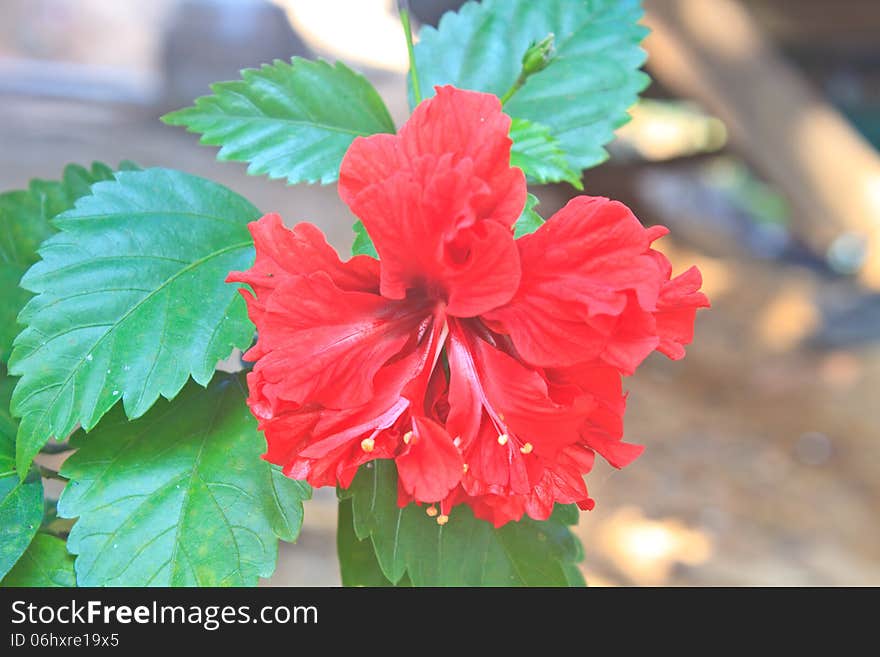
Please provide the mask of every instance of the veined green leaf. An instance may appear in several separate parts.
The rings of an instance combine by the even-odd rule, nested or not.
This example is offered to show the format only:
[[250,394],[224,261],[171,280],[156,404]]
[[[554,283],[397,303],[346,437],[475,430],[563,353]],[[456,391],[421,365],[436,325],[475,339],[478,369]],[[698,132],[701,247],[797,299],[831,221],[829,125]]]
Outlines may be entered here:
[[341,499],[339,503],[337,537],[337,549],[343,586],[350,587],[362,586],[369,587],[388,587],[393,585],[384,575],[379,565],[370,538],[359,539],[355,533],[353,526],[352,504],[350,499]]
[[217,159],[249,162],[248,174],[266,174],[271,178],[286,178],[289,183],[310,182],[330,183],[336,180],[343,155],[356,136],[395,131],[394,124],[380,96],[366,78],[338,62],[334,65],[295,57],[290,63],[277,60],[271,65],[242,71],[242,80],[212,84],[213,95],[198,98],[193,106],[163,116],[165,123],[186,127],[189,131],[202,133],[201,144],[222,146]]
[[510,136],[513,141],[511,152],[511,165],[522,169],[530,182],[543,183],[559,181],[566,181],[578,190],[583,190],[579,172],[572,169],[568,163],[565,154],[560,147],[558,141],[552,136],[549,127],[522,119],[513,119],[510,132]]
[[172,399],[190,376],[204,386],[211,379],[217,362],[236,348],[249,346],[254,329],[246,314],[245,304],[234,286],[223,283],[229,271],[247,269],[253,262],[253,244],[246,226],[260,213],[243,198],[216,183],[165,168],[116,173],[116,180],[94,184],[91,196],[80,198],[74,209],[57,216],[52,222],[61,232],[47,239],[39,250],[42,260],[31,267],[22,280],[22,286],[38,294],[25,306],[18,319],[27,326],[15,341],[9,371],[21,377],[12,398],[12,412],[21,418],[17,441],[17,465],[22,473],[49,438],[64,439],[78,424],[88,431],[121,398],[129,417],[138,418],[161,396]]
[[[9,355],[13,341],[20,328],[16,321],[16,317],[31,295],[19,287],[19,282],[26,269],[38,259],[37,250],[40,243],[56,230],[49,223],[54,216],[73,207],[75,200],[88,194],[94,182],[113,179],[113,170],[100,163],[93,163],[91,170],[75,165],[67,165],[60,181],[32,180],[27,190],[17,190],[0,194],[0,287],[4,292],[0,306],[0,360],[5,362]],[[123,161],[119,169],[134,169],[135,165]]]
[[129,422],[117,408],[88,436],[77,433],[72,443],[80,449],[66,461],[61,473],[70,479],[57,506],[61,517],[78,517],[67,544],[76,556],[77,580],[81,586],[117,585],[134,586],[196,586],[253,585],[274,571],[278,539],[295,540],[302,524],[302,501],[310,496],[310,486],[283,476],[277,469],[259,458],[266,445],[244,400],[244,376],[219,375],[206,390],[190,383],[173,402],[160,402],[141,419]]
[[445,13],[437,28],[423,28],[415,48],[415,58],[423,93],[430,96],[435,85],[451,84],[460,88],[489,92],[501,97],[515,84],[520,73],[522,57],[531,44],[554,34],[555,55],[546,67],[530,76],[503,107],[511,116],[546,125],[565,154],[571,169],[577,171],[599,164],[607,158],[603,145],[612,140],[614,130],[629,119],[627,112],[649,80],[639,69],[646,56],[638,44],[648,31],[637,22],[643,14],[639,0],[484,0],[465,4],[458,12]]

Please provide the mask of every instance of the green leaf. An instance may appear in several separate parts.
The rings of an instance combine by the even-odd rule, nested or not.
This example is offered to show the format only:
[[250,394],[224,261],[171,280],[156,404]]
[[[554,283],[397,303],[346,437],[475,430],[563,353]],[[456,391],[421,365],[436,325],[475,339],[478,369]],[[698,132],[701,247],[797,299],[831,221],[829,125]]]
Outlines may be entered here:
[[563,569],[568,587],[586,587],[587,583],[582,572],[580,570],[575,564],[568,563],[563,565]]
[[352,255],[367,255],[375,258],[379,258],[376,249],[362,222],[358,219],[353,226],[355,237],[352,248]]
[[396,503],[397,495],[397,478],[394,463],[378,460],[366,464],[360,468],[355,480],[349,489],[341,492],[343,496],[351,499],[353,515],[353,525],[356,537],[362,540],[370,538],[381,569],[387,579],[396,584],[404,575],[407,567],[406,556],[402,548],[401,535],[405,528],[404,522],[409,516],[404,509],[399,508]]
[[64,540],[45,533],[37,533],[30,545],[12,569],[0,583],[3,587],[76,587],[73,558],[67,551]]
[[362,586],[369,587],[386,587],[394,585],[384,576],[378,562],[371,541],[367,538],[362,540],[357,537],[354,531],[353,524],[352,505],[349,499],[341,499],[339,505],[337,539],[337,549],[343,586],[350,587]]
[[52,221],[62,231],[46,240],[39,251],[42,257],[24,276],[21,286],[38,293],[21,312],[19,320],[28,325],[15,341],[9,372],[21,376],[12,398],[12,412],[21,417],[17,441],[18,471],[25,471],[32,459],[49,438],[64,439],[78,424],[88,431],[121,398],[129,418],[139,417],[161,396],[171,398],[178,393],[190,375],[203,386],[211,379],[217,362],[237,347],[247,347],[254,332],[236,288],[223,282],[229,271],[247,269],[253,262],[253,244],[246,225],[260,214],[248,201],[216,183],[169,169],[117,173],[115,181],[97,183],[75,206]]
[[[0,194],[0,288],[5,291],[0,306],[0,361],[6,361],[14,339],[20,328],[16,322],[16,317],[31,295],[17,286],[26,269],[38,259],[37,248],[42,241],[56,230],[48,222],[56,215],[73,207],[75,200],[88,194],[93,183],[114,178],[112,169],[100,163],[93,163],[91,170],[75,165],[66,166],[61,181],[32,180],[27,190],[10,191]],[[133,164],[123,162],[119,168],[133,168]]]
[[78,517],[68,540],[69,550],[76,555],[77,580],[81,586],[117,585],[132,586],[193,586],[256,585],[258,578],[270,576],[275,566],[278,539],[295,540],[302,522],[302,501],[311,495],[307,484],[289,479],[259,457],[266,445],[244,400],[244,376],[217,376],[206,390],[190,383],[173,402],[161,402],[142,418],[129,423],[117,408],[87,437],[78,432],[73,442],[81,448],[65,462],[61,472],[70,480],[58,503],[58,513],[63,517]]
[[578,190],[583,190],[579,172],[570,167],[562,150],[547,126],[521,119],[513,119],[509,136],[514,141],[511,152],[510,164],[523,170],[530,182],[543,183],[565,180]]
[[394,464],[389,461],[373,461],[370,467],[362,467],[349,490],[342,493],[351,500],[354,532],[357,539],[371,539],[379,566],[387,580],[398,582],[406,575],[414,586],[566,586],[579,584],[575,565],[583,556],[582,546],[567,526],[578,519],[576,510],[560,508],[546,521],[540,522],[525,518],[496,529],[489,523],[476,519],[465,504],[454,508],[446,525],[440,527],[422,508],[412,504],[402,509],[396,506],[397,481]]
[[514,226],[514,235],[516,239],[524,235],[529,234],[535,231],[544,223],[544,219],[533,209],[539,203],[539,199],[533,194],[528,194],[525,206],[520,216]]
[[531,75],[505,105],[505,111],[514,117],[546,125],[566,156],[571,169],[578,171],[598,164],[608,157],[603,145],[612,140],[614,130],[629,119],[627,111],[650,80],[639,69],[646,56],[638,44],[648,31],[637,23],[643,13],[638,0],[485,0],[481,3],[469,2],[457,12],[445,13],[437,28],[423,27],[414,54],[423,92],[430,94],[435,85],[451,84],[461,88],[489,92],[501,97],[517,82],[521,69],[521,59],[531,45],[554,33],[555,55],[544,69]]
[[7,574],[25,551],[39,528],[42,521],[44,508],[42,481],[37,471],[32,468],[22,482],[15,468],[15,442],[16,424],[8,410],[13,381],[6,376],[5,368],[0,364],[0,578]]
[[194,106],[173,112],[162,118],[169,125],[185,126],[189,131],[202,133],[201,144],[222,146],[217,159],[249,162],[248,174],[266,174],[271,178],[286,178],[289,183],[312,182],[330,183],[336,180],[343,155],[355,137],[382,132],[395,132],[394,124],[379,94],[364,77],[338,62],[334,65],[295,57],[290,63],[277,60],[271,65],[242,71],[242,80],[212,84],[213,95],[197,98]]

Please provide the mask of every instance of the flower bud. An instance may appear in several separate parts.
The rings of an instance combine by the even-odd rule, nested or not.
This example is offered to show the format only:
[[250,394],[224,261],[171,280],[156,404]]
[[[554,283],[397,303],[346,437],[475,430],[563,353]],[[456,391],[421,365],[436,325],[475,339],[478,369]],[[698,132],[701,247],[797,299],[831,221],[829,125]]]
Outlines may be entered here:
[[554,45],[555,37],[554,33],[550,33],[545,38],[529,47],[522,58],[522,75],[527,76],[540,71],[547,67],[555,57],[555,49]]

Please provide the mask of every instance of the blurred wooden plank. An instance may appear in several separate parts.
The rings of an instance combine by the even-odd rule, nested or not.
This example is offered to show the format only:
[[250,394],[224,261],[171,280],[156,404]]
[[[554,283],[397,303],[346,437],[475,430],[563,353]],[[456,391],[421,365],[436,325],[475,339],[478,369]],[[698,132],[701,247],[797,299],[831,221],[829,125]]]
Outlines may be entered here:
[[684,97],[696,98],[726,123],[733,144],[787,195],[794,209],[794,230],[822,254],[843,234],[863,235],[869,247],[862,273],[863,281],[880,289],[880,157],[837,111],[821,99],[799,74],[778,55],[748,12],[733,0],[646,0],[646,22],[652,31],[645,44],[649,52],[648,66],[654,76],[666,86]]
[[878,55],[878,36],[880,32],[880,2],[876,0],[791,0],[744,0],[743,3],[772,38],[774,42],[788,48],[806,48],[856,56],[863,55]]

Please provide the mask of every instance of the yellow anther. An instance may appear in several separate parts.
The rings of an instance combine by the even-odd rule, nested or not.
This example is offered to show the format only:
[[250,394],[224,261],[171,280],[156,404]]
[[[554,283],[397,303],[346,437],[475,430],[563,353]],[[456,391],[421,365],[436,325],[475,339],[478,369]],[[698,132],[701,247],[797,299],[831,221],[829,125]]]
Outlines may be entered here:
[[408,445],[411,441],[413,436],[413,432],[412,431],[408,431],[404,434],[403,438],[403,442]]
[[372,438],[366,438],[361,441],[361,446],[362,450],[369,453],[373,451],[375,444],[375,440]]
[[449,517],[445,514],[441,514],[436,517],[436,521],[438,525],[444,525],[449,521]]
[[504,445],[508,442],[509,438],[509,436],[505,433],[503,433],[498,436],[497,440],[498,444],[503,446]]
[[469,465],[466,463],[464,463],[462,468],[464,473],[467,473],[469,468]]
[[533,449],[533,445],[531,443],[527,442],[521,446],[520,449],[521,453],[526,454],[527,454],[531,453]]
[[430,506],[426,508],[426,513],[429,517],[433,517],[437,516],[438,512],[437,508],[433,505]]

